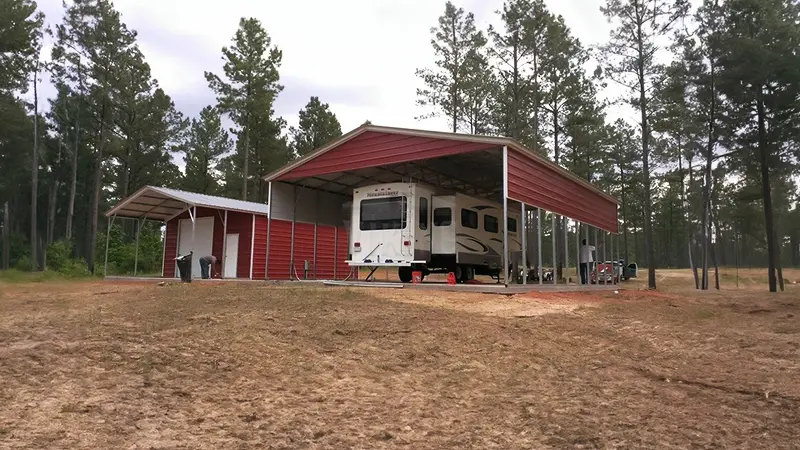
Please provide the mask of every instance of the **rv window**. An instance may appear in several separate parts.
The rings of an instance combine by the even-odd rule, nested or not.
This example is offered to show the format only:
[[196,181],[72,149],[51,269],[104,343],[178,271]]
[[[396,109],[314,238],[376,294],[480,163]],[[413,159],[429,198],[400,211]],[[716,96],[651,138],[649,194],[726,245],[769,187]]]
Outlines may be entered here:
[[428,199],[421,196],[419,206],[419,228],[422,230],[427,230],[428,226]]
[[362,200],[360,204],[360,230],[365,231],[372,230],[405,229],[407,218],[406,210],[407,200],[406,196],[391,197]]
[[466,209],[461,209],[461,225],[468,228],[474,229],[478,229],[478,213],[474,211]]
[[452,212],[450,208],[435,208],[433,212],[433,222],[434,226],[450,226],[452,222]]
[[509,217],[507,220],[508,231],[512,233],[516,233],[517,231],[517,220],[514,218]]
[[497,233],[499,230],[499,223],[498,218],[490,215],[484,215],[484,230],[491,233]]

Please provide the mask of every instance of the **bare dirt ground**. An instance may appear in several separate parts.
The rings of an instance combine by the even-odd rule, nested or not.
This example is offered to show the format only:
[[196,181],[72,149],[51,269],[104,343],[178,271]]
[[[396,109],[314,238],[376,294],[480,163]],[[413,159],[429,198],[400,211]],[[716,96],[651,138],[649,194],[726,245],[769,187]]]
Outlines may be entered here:
[[772,295],[753,283],[716,292],[695,293],[683,272],[659,271],[663,292],[638,291],[639,279],[620,292],[530,294],[513,297],[421,291],[218,284],[168,285],[79,282],[0,284],[0,448],[194,448],[414,448],[797,448],[800,412],[800,288],[788,284],[786,292]]

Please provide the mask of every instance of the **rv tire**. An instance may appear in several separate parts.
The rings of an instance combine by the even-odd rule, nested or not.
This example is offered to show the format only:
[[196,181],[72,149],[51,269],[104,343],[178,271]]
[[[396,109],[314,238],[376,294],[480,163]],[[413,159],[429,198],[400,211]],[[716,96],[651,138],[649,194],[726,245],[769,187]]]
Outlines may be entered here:
[[465,281],[470,281],[474,280],[475,276],[475,271],[474,267],[470,266],[466,266],[465,269]]
[[404,283],[408,283],[412,281],[412,268],[410,267],[399,267],[398,270],[398,274],[400,281]]

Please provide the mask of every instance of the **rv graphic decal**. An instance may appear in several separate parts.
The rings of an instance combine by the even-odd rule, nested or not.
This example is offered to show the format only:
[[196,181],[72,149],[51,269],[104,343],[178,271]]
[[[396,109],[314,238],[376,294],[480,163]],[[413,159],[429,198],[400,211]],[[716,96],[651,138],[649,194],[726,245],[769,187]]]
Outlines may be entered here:
[[[477,253],[481,253],[489,255],[500,255],[495,250],[487,246],[481,242],[476,238],[470,235],[461,233],[456,233],[457,238],[464,238],[468,241],[465,243],[458,239],[456,243],[465,249]],[[466,243],[473,244],[477,244],[481,249],[469,247]]]

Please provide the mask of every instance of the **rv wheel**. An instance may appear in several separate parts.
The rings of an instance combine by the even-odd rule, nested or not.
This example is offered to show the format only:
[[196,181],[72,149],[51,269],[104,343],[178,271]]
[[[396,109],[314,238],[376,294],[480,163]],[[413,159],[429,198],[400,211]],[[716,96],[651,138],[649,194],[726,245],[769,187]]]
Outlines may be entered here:
[[404,283],[408,283],[412,281],[412,269],[409,267],[399,267],[398,270],[398,274],[400,281]]
[[475,271],[473,267],[468,265],[465,269],[465,281],[470,281],[474,280],[475,276]]
[[463,283],[465,280],[465,268],[459,265],[457,265],[454,272],[457,284],[458,283]]

